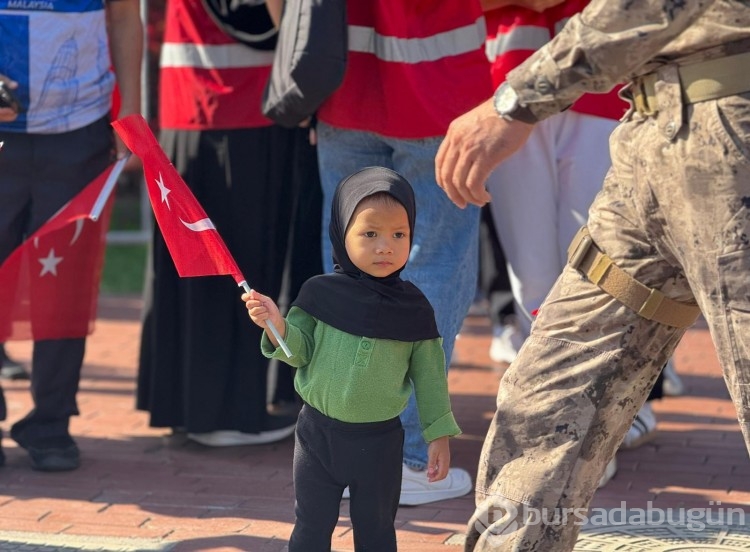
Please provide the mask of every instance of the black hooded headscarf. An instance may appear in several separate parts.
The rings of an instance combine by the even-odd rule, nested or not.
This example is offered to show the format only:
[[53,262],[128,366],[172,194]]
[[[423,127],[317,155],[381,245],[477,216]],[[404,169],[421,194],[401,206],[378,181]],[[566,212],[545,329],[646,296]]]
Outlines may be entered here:
[[404,206],[409,221],[410,239],[413,239],[416,214],[414,193],[408,181],[396,172],[382,167],[367,167],[346,178],[338,185],[333,199],[329,232],[333,250],[334,273],[316,276],[305,282],[293,304],[317,319],[344,332],[365,337],[412,342],[439,337],[432,307],[421,291],[413,283],[400,279],[401,267],[389,276],[380,278],[364,273],[356,267],[347,254],[345,244],[345,233],[355,209],[362,200],[377,193],[386,192]]

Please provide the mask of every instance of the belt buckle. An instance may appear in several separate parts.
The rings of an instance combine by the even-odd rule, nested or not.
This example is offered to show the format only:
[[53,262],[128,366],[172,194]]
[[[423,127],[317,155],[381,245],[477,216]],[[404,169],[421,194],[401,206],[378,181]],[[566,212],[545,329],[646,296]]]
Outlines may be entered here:
[[568,256],[568,261],[571,266],[577,270],[594,242],[585,226],[578,231],[571,244]]
[[650,104],[647,85],[644,77],[638,77],[632,81],[633,83],[633,91],[632,91],[635,110],[646,117],[655,115],[658,111],[652,108]]

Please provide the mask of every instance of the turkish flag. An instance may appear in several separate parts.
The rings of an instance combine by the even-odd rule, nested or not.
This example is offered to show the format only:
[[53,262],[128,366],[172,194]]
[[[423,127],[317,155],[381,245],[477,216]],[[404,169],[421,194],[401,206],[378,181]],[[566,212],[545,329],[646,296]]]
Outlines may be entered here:
[[38,340],[86,337],[94,328],[100,279],[112,205],[112,191],[125,162],[121,160],[104,171],[18,247],[0,266],[0,342],[31,339]]
[[113,126],[127,147],[141,159],[150,200],[154,214],[178,273],[181,277],[219,275],[232,275],[238,284],[244,283],[244,277],[214,225],[163,151],[143,117],[135,114],[113,122]]
[[[218,275],[231,275],[239,285],[249,292],[250,288],[216,228],[165,154],[142,116],[135,114],[113,122],[115,130],[127,147],[141,159],[150,200],[154,214],[178,273],[182,277]],[[288,357],[293,355],[270,320],[266,323]]]

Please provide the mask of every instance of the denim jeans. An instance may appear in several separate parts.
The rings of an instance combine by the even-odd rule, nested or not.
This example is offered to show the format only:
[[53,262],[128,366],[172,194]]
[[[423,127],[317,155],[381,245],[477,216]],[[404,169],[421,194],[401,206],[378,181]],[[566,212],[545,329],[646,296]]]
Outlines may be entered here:
[[[410,257],[402,277],[418,286],[433,306],[439,331],[442,337],[447,369],[456,337],[475,294],[478,274],[478,243],[479,209],[472,206],[462,210],[453,205],[436,183],[434,173],[434,159],[443,137],[420,139],[394,139],[366,132],[341,129],[318,123],[318,152],[323,199],[323,268],[329,273],[332,269],[331,248],[328,231],[332,198],[337,185],[345,177],[367,166],[383,166],[397,171],[410,182],[415,192],[417,211],[415,233]],[[404,463],[412,468],[425,469],[427,462],[427,446],[423,438],[413,393],[401,417],[405,433],[404,448]]]

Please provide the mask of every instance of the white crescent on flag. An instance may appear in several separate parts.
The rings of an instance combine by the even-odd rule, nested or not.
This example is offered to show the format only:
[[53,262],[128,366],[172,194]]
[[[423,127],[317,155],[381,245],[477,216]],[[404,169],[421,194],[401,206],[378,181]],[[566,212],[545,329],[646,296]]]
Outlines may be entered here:
[[80,235],[83,229],[84,223],[84,219],[80,218],[82,219],[76,219],[75,223],[76,225],[73,237],[70,243],[70,245],[72,245],[76,242]]
[[192,223],[185,222],[181,219],[179,219],[182,224],[186,227],[192,231],[196,232],[200,232],[210,230],[216,230],[214,225],[210,218],[205,218]]

